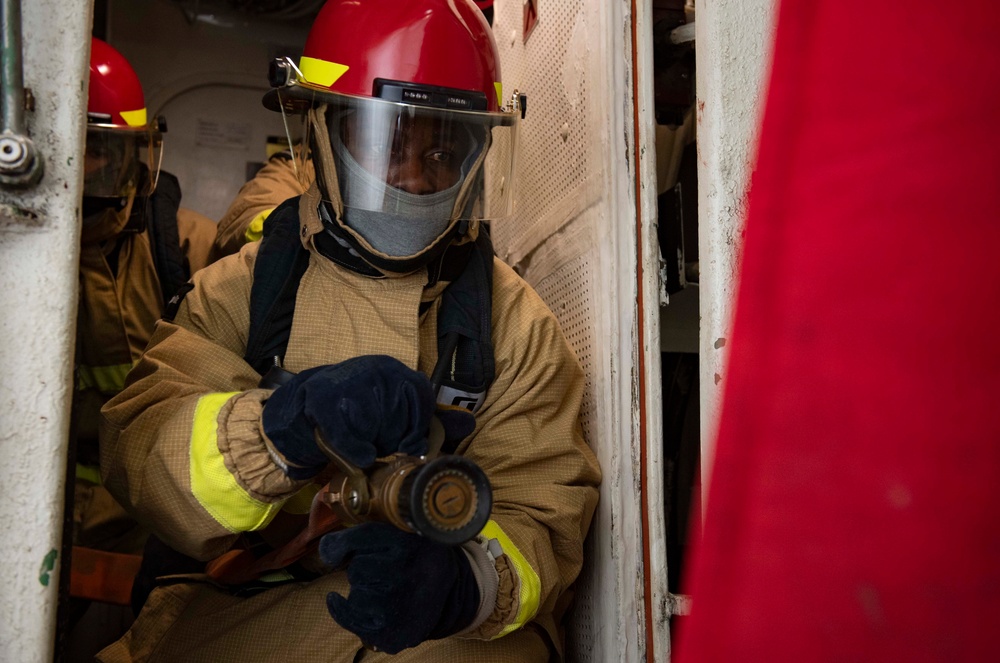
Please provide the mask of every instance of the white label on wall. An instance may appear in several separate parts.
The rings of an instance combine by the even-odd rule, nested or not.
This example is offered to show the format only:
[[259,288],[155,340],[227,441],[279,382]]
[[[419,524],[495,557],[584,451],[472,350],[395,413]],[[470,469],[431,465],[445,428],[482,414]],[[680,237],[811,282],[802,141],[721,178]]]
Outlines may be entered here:
[[250,145],[252,130],[252,125],[248,123],[224,121],[214,119],[198,118],[196,128],[196,146],[202,147],[238,150],[247,150]]

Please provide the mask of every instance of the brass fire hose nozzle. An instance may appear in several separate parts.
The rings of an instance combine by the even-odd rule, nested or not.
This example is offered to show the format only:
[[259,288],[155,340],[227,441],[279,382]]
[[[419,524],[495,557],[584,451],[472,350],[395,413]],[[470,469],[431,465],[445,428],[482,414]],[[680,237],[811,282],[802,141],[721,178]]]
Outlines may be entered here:
[[398,454],[380,460],[365,473],[340,458],[334,458],[336,468],[323,499],[344,522],[382,521],[406,531],[415,532],[440,543],[451,545],[462,543],[476,536],[486,524],[492,507],[492,490],[485,473],[473,462],[461,456],[447,455],[429,459]]

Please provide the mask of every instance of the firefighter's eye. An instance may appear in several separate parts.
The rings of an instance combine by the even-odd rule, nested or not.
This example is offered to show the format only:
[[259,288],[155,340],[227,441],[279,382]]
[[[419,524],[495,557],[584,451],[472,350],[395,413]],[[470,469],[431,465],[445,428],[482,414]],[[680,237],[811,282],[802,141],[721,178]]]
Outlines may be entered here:
[[454,158],[454,154],[451,150],[441,149],[429,151],[426,156],[427,160],[437,165],[441,166],[450,164]]

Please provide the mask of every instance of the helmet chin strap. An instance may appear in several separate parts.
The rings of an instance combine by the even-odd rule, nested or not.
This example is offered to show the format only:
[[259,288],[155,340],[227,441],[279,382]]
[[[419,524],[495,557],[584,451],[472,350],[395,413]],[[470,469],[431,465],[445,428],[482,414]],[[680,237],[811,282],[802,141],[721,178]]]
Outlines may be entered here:
[[492,131],[486,130],[482,147],[476,159],[471,166],[467,175],[464,180],[457,196],[454,208],[452,212],[451,221],[453,221],[462,214],[467,204],[472,191],[473,186],[484,166],[485,159],[492,143]]
[[308,109],[307,116],[313,132],[313,158],[319,162],[315,169],[317,182],[321,190],[332,207],[336,221],[343,218],[343,202],[340,195],[337,170],[325,118],[327,110],[327,103]]

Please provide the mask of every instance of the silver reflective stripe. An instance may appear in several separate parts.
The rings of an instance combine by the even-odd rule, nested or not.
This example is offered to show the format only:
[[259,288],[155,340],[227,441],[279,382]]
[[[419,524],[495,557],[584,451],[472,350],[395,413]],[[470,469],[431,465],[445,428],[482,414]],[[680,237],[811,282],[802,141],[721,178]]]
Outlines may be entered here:
[[437,400],[439,404],[465,408],[474,413],[478,411],[482,406],[485,400],[486,392],[468,392],[443,385],[439,388]]

